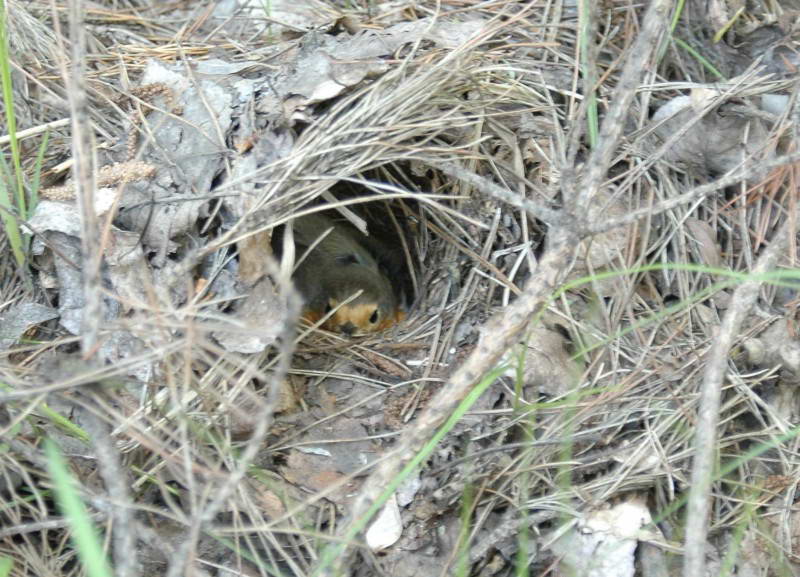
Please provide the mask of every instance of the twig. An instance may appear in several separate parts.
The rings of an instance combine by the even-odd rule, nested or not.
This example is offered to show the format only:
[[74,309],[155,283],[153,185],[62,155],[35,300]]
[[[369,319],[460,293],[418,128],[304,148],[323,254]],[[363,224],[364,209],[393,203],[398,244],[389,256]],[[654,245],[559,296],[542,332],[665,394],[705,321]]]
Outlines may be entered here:
[[[4,540],[13,537],[26,534],[58,529],[66,529],[72,527],[72,520],[63,518],[52,518],[44,521],[23,523],[6,527],[0,529],[0,540]],[[95,512],[88,515],[93,522],[104,520],[105,516],[103,513]]]
[[[413,457],[445,421],[483,375],[498,363],[504,353],[514,346],[534,315],[542,308],[569,270],[570,258],[581,239],[577,227],[562,225],[551,229],[548,247],[541,259],[538,268],[517,300],[490,319],[480,342],[463,364],[455,372],[414,424],[406,430],[389,457],[368,477],[352,507],[350,518],[337,530],[339,537],[351,534],[362,521],[362,517],[384,488]],[[670,0],[656,0],[647,11],[642,33],[633,46],[623,72],[623,77],[614,94],[616,100],[603,124],[599,145],[590,161],[590,176],[578,193],[578,200],[574,205],[572,217],[578,220],[585,218],[592,195],[604,179],[622,129],[624,117],[637,88],[644,62],[648,62],[655,50],[660,32],[666,27],[668,9],[671,5]],[[317,565],[313,574],[322,576],[339,575],[347,564],[353,549],[346,551],[347,545],[331,544],[321,557],[323,563],[335,558],[334,566]]]
[[604,182],[609,167],[616,151],[619,140],[643,71],[650,68],[663,30],[665,29],[669,10],[673,4],[671,0],[655,0],[649,7],[645,15],[641,32],[633,43],[616,88],[613,92],[608,112],[603,121],[597,147],[593,151],[589,159],[586,176],[570,205],[573,212],[586,214],[586,210],[591,200]]
[[587,134],[589,138],[589,143],[592,148],[596,148],[597,128],[597,73],[596,58],[599,47],[592,41],[597,33],[596,3],[585,0],[581,0],[578,4],[578,19],[579,23],[578,40],[576,47],[578,54],[576,59],[579,63],[580,69],[583,79],[583,101],[586,105],[586,112],[585,119],[588,123]]
[[559,516],[558,512],[549,510],[539,511],[533,514],[526,514],[525,510],[521,511],[515,508],[509,508],[503,515],[495,527],[486,535],[481,537],[479,542],[469,549],[469,558],[471,562],[475,563],[484,559],[491,549],[510,537],[518,536],[522,527],[536,527]]
[[[719,420],[721,389],[728,363],[728,352],[739,335],[740,326],[757,298],[762,281],[757,279],[742,283],[735,289],[728,309],[710,351],[703,375],[694,441],[695,451],[692,469],[692,478],[688,501],[683,577],[694,577],[705,574],[705,560],[709,513],[711,499],[710,494],[714,471],[717,427]],[[787,217],[770,244],[758,259],[752,273],[759,276],[770,270],[784,251],[793,220]]]
[[761,178],[774,169],[783,166],[800,162],[800,152],[795,152],[767,161],[760,161],[756,164],[745,165],[738,168],[712,182],[698,186],[683,194],[663,201],[651,207],[646,207],[632,211],[621,217],[603,221],[595,225],[591,225],[585,230],[589,234],[599,234],[620,226],[628,225],[642,218],[662,213],[680,205],[690,203],[712,194],[721,189],[735,184],[745,179]]
[[84,21],[84,8],[82,0],[70,0],[68,12],[71,54],[71,68],[68,74],[65,61],[60,62],[67,90],[71,115],[72,145],[74,162],[73,177],[77,193],[78,207],[81,220],[81,248],[83,264],[83,289],[85,304],[82,317],[81,336],[81,346],[84,357],[88,358],[96,348],[103,315],[100,266],[102,252],[99,243],[99,228],[94,204],[95,178],[95,161],[85,77],[86,57],[86,29]]
[[[279,282],[280,294],[286,304],[286,313],[283,320],[283,326],[279,338],[280,344],[277,363],[267,384],[268,395],[254,420],[256,424],[252,434],[241,453],[236,465],[222,484],[215,492],[212,500],[195,516],[189,533],[179,547],[169,566],[167,577],[181,577],[184,573],[202,528],[212,522],[246,474],[251,463],[261,449],[273,422],[274,410],[277,405],[282,383],[289,370],[294,349],[294,330],[297,325],[301,304],[300,297],[288,283]],[[277,273],[278,267],[276,263],[271,262],[272,273]]]
[[[93,409],[94,402],[87,396],[86,400],[87,406],[83,407],[87,419],[85,429],[88,433],[97,458],[99,472],[102,477],[112,505],[113,530],[112,538],[115,575],[119,577],[134,577],[138,570],[136,542],[133,524],[133,506],[130,498],[126,476],[120,462],[120,453],[113,443],[110,428]],[[94,395],[102,395],[102,384],[97,384]]]
[[[38,135],[52,129],[59,128],[69,125],[71,119],[67,118],[57,120],[41,124],[37,126],[22,130],[18,130],[16,134],[17,141],[22,139]],[[9,143],[11,139],[11,135],[0,136],[0,145],[4,146]]]
[[566,224],[568,217],[561,210],[549,207],[536,202],[495,183],[488,179],[453,163],[437,162],[427,162],[432,166],[449,176],[468,183],[482,193],[486,195],[526,211],[532,217],[538,219],[551,226]]

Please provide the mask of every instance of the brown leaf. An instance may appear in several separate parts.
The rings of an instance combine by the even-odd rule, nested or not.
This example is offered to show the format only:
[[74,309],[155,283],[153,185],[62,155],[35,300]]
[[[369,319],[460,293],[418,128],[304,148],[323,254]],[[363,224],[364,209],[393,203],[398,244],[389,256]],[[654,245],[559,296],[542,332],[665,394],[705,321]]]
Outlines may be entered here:
[[721,253],[716,236],[716,231],[706,222],[693,218],[688,218],[685,222],[692,241],[692,248],[697,255],[700,263],[715,268],[721,268],[723,264]]

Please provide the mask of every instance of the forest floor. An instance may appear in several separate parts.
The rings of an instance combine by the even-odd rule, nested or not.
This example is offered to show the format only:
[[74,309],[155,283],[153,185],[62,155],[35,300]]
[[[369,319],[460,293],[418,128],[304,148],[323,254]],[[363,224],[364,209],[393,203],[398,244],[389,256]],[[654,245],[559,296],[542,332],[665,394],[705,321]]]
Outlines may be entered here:
[[[154,2],[150,0],[5,1],[0,67],[6,123],[0,177],[0,290],[0,576],[441,576],[744,577],[800,575],[800,514],[795,503],[800,475],[800,369],[798,244],[800,1],[710,0],[706,2],[403,0]],[[309,315],[298,272],[305,257],[292,240],[301,217],[318,211],[342,224],[389,281],[397,320],[351,335],[330,330],[338,309]],[[347,263],[334,259],[308,273],[322,288]]]

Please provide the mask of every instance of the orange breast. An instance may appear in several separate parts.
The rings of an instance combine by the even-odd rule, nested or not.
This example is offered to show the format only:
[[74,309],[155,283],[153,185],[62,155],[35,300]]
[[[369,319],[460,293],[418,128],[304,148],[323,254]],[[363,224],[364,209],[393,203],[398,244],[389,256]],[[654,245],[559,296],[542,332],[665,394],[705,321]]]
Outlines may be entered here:
[[[370,330],[369,326],[364,322],[358,322],[354,323],[363,333],[384,331],[405,319],[405,312],[399,309],[394,314],[383,319],[374,330]],[[350,316],[346,314],[343,316],[337,313],[342,313],[345,306],[334,315],[321,325],[322,329],[337,332],[337,327],[341,324],[342,318]],[[305,309],[301,317],[309,323],[314,325],[321,320],[325,315],[323,312],[309,309]],[[356,319],[349,318],[351,321]]]

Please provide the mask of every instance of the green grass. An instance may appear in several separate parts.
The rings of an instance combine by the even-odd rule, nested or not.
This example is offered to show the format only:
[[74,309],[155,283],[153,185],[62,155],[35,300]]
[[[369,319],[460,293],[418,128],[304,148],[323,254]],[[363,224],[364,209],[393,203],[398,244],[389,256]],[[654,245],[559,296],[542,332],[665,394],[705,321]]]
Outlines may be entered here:
[[595,281],[638,273],[669,270],[705,273],[712,276],[723,277],[724,279],[696,293],[689,299],[666,307],[662,310],[632,323],[605,338],[582,348],[573,355],[573,360],[580,359],[596,349],[609,344],[620,337],[657,321],[705,300],[721,290],[742,282],[753,280],[776,286],[791,288],[797,288],[800,277],[800,269],[779,269],[760,274],[732,271],[727,269],[713,268],[701,265],[672,263],[645,265],[637,267],[597,273],[591,276],[578,278],[562,286],[551,298],[551,302],[555,301],[560,295]]
[[[670,39],[680,48],[685,51],[696,60],[711,74],[718,80],[725,80],[724,75],[717,70],[709,61],[687,43],[680,38],[676,37],[674,33],[680,20],[683,10],[685,4],[685,0],[679,0],[676,6],[670,25],[669,34],[663,43],[659,50],[657,61],[660,62],[666,52]],[[715,39],[715,42],[719,41]]]
[[19,219],[27,220],[35,207],[37,200],[37,192],[39,185],[39,176],[48,138],[46,133],[37,156],[34,179],[26,194],[25,178],[22,163],[22,155],[17,137],[17,129],[11,73],[11,62],[8,43],[5,0],[0,0],[0,84],[5,112],[6,127],[10,141],[10,168],[4,151],[0,153],[0,162],[2,162],[2,176],[0,180],[0,217],[14,257],[21,273],[26,270],[28,249],[30,238],[22,232]]
[[726,80],[726,77],[713,66],[710,61],[709,61],[687,43],[679,38],[675,38],[675,43],[693,57],[711,74],[718,80]]
[[[49,407],[45,402],[38,403],[38,413],[47,419],[64,433],[88,445],[90,440],[88,434],[80,427],[64,416]],[[14,388],[6,382],[0,381],[0,390],[10,391]],[[17,428],[8,432],[11,438],[17,433]]]
[[42,402],[38,406],[39,412],[58,428],[63,432],[72,437],[77,439],[89,446],[89,435],[80,427],[74,423],[68,418],[62,415],[56,411],[50,408],[47,404]]
[[469,538],[471,523],[473,517],[476,504],[475,499],[475,488],[471,483],[467,483],[462,492],[459,535],[457,540],[456,567],[454,573],[456,577],[468,577],[470,572],[469,553]]
[[[699,293],[688,302],[668,307],[664,312],[649,316],[635,324],[636,327],[654,322],[683,308],[687,308],[707,298],[716,291],[724,287],[751,280],[756,280],[780,286],[796,286],[800,278],[800,269],[787,269],[772,271],[762,274],[754,274],[691,264],[653,264],[627,269],[600,273],[574,280],[560,287],[550,298],[554,300],[564,293],[601,279],[653,271],[676,270],[691,272],[700,272],[722,278],[717,284]],[[493,382],[510,368],[504,365],[496,368],[485,375],[439,430],[386,488],[363,516],[349,530],[340,543],[331,543],[322,552],[318,573],[331,567],[335,560],[343,553],[347,543],[351,542],[368,524],[403,481],[430,456],[436,446]],[[560,450],[559,458],[565,465],[559,468],[555,480],[563,495],[569,495],[572,484],[572,469],[567,463],[571,462],[573,448],[571,442],[565,442]],[[576,407],[582,398],[601,392],[608,392],[608,387],[576,389],[564,400],[540,404],[551,409],[557,406]],[[720,469],[720,478],[741,466],[746,460],[755,458],[777,444],[773,441],[756,447],[737,460]],[[599,343],[595,343],[577,352],[572,358],[576,359],[634,329],[626,328]],[[462,527],[459,545],[464,548],[470,519],[467,508],[461,508]],[[685,495],[673,503],[668,509],[661,512],[659,519],[672,515],[685,505]],[[525,563],[526,556],[523,552],[516,560],[516,575],[523,576],[527,574]],[[522,380],[523,358],[521,354],[518,359],[515,389],[520,393]],[[459,555],[455,574],[463,575],[466,567]],[[796,436],[799,428],[780,438],[779,443]],[[469,493],[465,492],[464,505],[471,499]],[[521,553],[525,547],[523,542],[520,548]],[[531,429],[536,424],[532,420]]]
[[[12,251],[19,267],[24,267],[26,262],[21,231],[12,209],[16,208],[19,215],[26,215],[26,206],[21,166],[21,157],[18,142],[16,136],[16,125],[11,78],[10,56],[8,50],[6,11],[5,0],[0,0],[0,82],[2,86],[2,94],[6,115],[6,125],[10,138],[11,155],[16,178],[10,180],[6,171],[0,184],[0,207],[7,209],[0,211]],[[12,203],[12,192],[15,192],[16,203]]]
[[112,577],[113,575],[104,551],[101,537],[93,524],[90,516],[77,490],[75,480],[71,474],[67,463],[59,448],[53,441],[47,440],[44,447],[57,505],[60,511],[69,522],[71,530],[71,538],[81,563],[88,577]]

